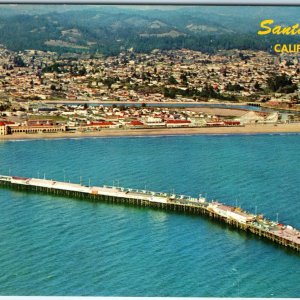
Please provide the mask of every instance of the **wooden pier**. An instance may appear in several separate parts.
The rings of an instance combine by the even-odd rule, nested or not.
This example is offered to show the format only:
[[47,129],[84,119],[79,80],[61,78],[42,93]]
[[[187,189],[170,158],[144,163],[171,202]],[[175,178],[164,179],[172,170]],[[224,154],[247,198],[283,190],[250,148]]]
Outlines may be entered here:
[[82,199],[93,201],[98,201],[110,203],[116,203],[144,207],[149,207],[164,210],[204,216],[230,226],[269,240],[272,242],[294,250],[300,253],[300,232],[288,225],[284,225],[273,222],[271,227],[269,221],[257,220],[257,216],[244,212],[237,211],[237,208],[223,205],[217,202],[207,202],[205,198],[198,198],[185,197],[172,194],[150,192],[145,190],[141,191],[116,187],[90,187],[82,185],[43,179],[25,178],[0,175],[0,185],[18,190],[50,194]]

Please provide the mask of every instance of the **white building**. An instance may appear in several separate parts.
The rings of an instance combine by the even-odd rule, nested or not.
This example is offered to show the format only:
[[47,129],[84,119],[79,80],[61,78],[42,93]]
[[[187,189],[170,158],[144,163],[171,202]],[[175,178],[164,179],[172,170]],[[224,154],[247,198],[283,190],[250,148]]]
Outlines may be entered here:
[[243,212],[234,207],[225,205],[217,202],[214,202],[209,204],[208,208],[213,211],[219,215],[229,219],[232,219],[241,223],[245,223],[253,221],[255,218],[254,216]]
[[235,120],[240,121],[241,124],[266,124],[270,123],[270,124],[278,122],[279,115],[277,112],[271,113],[258,112],[254,111],[249,111]]

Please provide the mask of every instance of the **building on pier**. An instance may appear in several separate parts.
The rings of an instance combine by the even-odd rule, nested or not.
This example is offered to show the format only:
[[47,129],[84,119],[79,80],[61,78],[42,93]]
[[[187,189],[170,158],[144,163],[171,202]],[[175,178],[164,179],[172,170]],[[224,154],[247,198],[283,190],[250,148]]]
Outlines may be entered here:
[[254,215],[243,212],[239,209],[235,207],[230,206],[217,202],[213,202],[209,204],[208,209],[213,211],[218,214],[226,218],[229,218],[237,221],[244,224],[255,221],[255,217]]

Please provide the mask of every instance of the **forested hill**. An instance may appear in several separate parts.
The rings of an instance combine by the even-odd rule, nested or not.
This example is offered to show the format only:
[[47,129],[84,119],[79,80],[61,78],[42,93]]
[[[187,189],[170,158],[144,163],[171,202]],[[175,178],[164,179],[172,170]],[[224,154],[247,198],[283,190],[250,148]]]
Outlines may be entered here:
[[300,14],[300,8],[244,7],[140,7],[82,6],[69,6],[65,5],[55,6],[38,5],[34,6],[18,5],[12,6],[0,5],[0,43],[15,51],[29,49],[46,50],[62,52],[101,52],[106,55],[116,54],[124,49],[132,48],[139,52],[146,52],[155,49],[170,49],[187,48],[211,53],[220,49],[230,49],[234,48],[270,50],[273,44],[279,42],[290,42],[292,38],[264,37],[256,35],[261,20],[271,18],[284,24],[293,24]]

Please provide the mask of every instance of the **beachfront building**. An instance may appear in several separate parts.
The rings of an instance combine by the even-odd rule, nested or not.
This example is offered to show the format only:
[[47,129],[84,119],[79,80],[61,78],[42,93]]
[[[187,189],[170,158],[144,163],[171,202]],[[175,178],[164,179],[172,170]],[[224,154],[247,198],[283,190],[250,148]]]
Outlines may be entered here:
[[206,126],[207,121],[206,120],[204,117],[191,117],[190,120],[191,122],[191,126],[194,127],[202,127]]
[[187,120],[167,120],[166,123],[167,128],[171,128],[186,127],[190,127],[191,125],[191,121]]
[[136,120],[132,120],[132,121],[127,123],[126,125],[128,128],[137,129],[141,129],[145,127],[144,123],[140,122],[142,121]]
[[8,125],[8,133],[12,134],[19,133],[31,134],[44,133],[54,133],[65,132],[66,130],[66,126],[64,125],[38,125],[28,126],[24,125],[19,126],[19,125],[16,126]]
[[80,131],[98,131],[105,128],[106,129],[120,128],[120,124],[110,121],[100,121],[96,122],[89,122],[86,124],[80,125],[82,126],[75,128],[78,129]]
[[63,124],[59,124],[48,119],[47,120],[43,119],[37,120],[39,119],[35,120],[28,120],[24,122],[18,121],[20,122],[4,121],[0,122],[0,128],[1,135],[6,134],[23,134],[50,133],[57,133],[66,131],[66,126]]
[[162,120],[162,119],[157,117],[153,117],[149,116],[150,117],[146,117],[144,123],[147,127],[159,128],[160,127],[165,127],[166,123],[163,121]]
[[2,135],[6,135],[10,133],[10,127],[8,126],[12,126],[16,123],[9,121],[0,121],[0,136]]
[[0,122],[0,137],[2,135],[6,135],[7,133],[7,127],[5,123],[4,122]]
[[277,112],[271,113],[267,113],[252,111],[250,111],[248,112],[236,119],[238,121],[242,124],[269,124],[274,124],[278,122],[279,115]]

